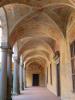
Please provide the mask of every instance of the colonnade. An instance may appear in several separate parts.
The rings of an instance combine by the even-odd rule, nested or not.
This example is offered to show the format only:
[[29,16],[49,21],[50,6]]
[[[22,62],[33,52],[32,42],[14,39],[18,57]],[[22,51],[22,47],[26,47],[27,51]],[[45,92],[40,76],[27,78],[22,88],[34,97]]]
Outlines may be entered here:
[[24,71],[25,73],[24,69],[25,71],[24,64],[20,65],[20,57],[14,57],[14,70],[12,74],[12,56],[13,52],[12,54],[12,48],[10,46],[4,45],[0,47],[0,52],[2,52],[2,58],[1,65],[1,69],[0,84],[0,100],[12,100],[12,95],[16,95],[20,94],[20,91],[24,90],[24,83],[25,85],[24,81],[25,77],[23,76],[25,75]]

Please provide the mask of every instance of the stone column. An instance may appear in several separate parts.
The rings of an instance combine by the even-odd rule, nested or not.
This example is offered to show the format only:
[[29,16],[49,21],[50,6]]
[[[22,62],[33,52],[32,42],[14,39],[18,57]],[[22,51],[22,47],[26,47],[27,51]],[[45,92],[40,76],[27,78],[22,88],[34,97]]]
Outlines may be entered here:
[[26,76],[26,66],[25,69],[25,88],[27,88]]
[[25,68],[23,66],[23,79],[24,89],[25,87]]
[[20,89],[23,90],[24,90],[24,86],[23,75],[23,67],[25,66],[21,65],[20,68]]
[[23,66],[23,91],[24,89],[24,64]]
[[[64,100],[73,100],[75,99],[71,97],[72,95],[72,90],[73,92],[72,87],[72,73],[71,64],[70,51],[69,41],[67,40],[63,41],[61,41],[60,52],[60,72],[61,86],[61,99]],[[66,84],[67,83],[69,84]]]
[[12,100],[11,94],[12,90],[11,92],[12,88],[12,49],[10,48],[8,49],[7,62],[7,100]]
[[47,67],[45,67],[45,87],[47,87]]
[[0,47],[1,51],[0,52],[2,52],[2,57],[1,61],[2,59],[1,63],[1,67],[0,80],[0,100],[7,100],[7,54],[8,50],[7,46],[2,46]]
[[14,58],[14,66],[13,79],[13,95],[17,95],[20,94],[20,90],[19,77],[19,59],[15,57]]

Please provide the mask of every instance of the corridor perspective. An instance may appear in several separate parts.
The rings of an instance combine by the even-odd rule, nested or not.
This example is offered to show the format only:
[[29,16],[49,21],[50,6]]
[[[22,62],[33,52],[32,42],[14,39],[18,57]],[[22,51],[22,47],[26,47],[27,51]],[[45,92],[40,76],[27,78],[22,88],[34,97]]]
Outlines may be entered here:
[[13,100],[60,100],[58,97],[53,94],[48,90],[46,88],[38,87],[31,87],[33,88],[29,88],[25,89],[26,90],[21,92],[21,95],[17,96],[15,96],[14,95]]
[[75,100],[75,0],[0,0],[0,100]]

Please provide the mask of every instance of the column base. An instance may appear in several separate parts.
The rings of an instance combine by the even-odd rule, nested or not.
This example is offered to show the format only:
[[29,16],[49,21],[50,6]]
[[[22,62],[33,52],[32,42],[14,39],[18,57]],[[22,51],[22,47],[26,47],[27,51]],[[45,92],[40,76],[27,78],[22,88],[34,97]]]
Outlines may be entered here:
[[22,91],[24,91],[24,88],[19,89]]
[[24,90],[24,86],[22,86],[22,90]]
[[24,90],[24,86],[23,89],[21,90]]
[[7,100],[12,100],[12,97],[8,97]]
[[13,95],[16,96],[20,94],[20,92],[16,93],[17,92],[13,92]]

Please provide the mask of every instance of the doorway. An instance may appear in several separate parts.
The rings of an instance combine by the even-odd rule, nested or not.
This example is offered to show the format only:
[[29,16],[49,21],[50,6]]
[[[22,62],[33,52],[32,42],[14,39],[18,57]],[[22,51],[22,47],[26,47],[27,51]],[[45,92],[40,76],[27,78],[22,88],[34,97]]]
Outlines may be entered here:
[[33,80],[32,85],[35,86],[39,86],[39,74],[33,74],[32,78],[33,76]]
[[57,96],[60,96],[61,95],[60,90],[60,63],[58,63],[56,67],[56,72],[57,84]]

